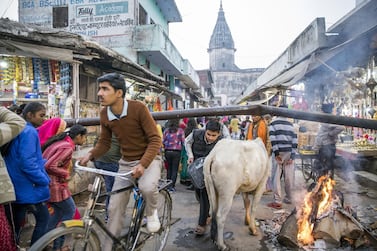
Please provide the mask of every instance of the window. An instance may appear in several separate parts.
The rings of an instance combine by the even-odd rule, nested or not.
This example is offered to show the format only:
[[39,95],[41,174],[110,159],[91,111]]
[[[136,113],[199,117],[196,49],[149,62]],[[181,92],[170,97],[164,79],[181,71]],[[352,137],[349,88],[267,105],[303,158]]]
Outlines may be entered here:
[[68,27],[68,6],[62,6],[64,7],[58,6],[60,7],[53,7],[53,28],[63,28]]
[[98,102],[97,91],[98,93],[98,85],[96,81],[96,78],[91,76],[80,73],[79,80],[79,98],[82,100],[84,100],[92,102]]
[[146,25],[147,23],[147,13],[144,8],[140,5],[139,6],[139,25]]

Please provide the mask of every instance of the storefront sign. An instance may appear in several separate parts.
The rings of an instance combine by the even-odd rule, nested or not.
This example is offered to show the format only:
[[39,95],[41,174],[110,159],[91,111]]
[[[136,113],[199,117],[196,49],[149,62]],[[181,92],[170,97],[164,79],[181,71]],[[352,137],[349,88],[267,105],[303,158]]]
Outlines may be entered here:
[[106,0],[25,0],[20,2],[19,11],[20,22],[35,24],[50,28],[60,28],[73,33],[91,37],[100,41],[106,41],[106,46],[113,48],[118,46],[119,42],[116,38],[113,45],[111,37],[120,36],[124,38],[124,34],[128,27],[135,25],[134,14],[134,1]]

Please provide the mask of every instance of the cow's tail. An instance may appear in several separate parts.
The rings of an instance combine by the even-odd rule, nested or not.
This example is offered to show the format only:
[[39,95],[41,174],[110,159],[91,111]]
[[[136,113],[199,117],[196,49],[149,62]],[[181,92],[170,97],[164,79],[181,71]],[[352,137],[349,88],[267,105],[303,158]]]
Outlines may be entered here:
[[204,166],[203,170],[205,179],[205,183],[209,201],[210,205],[209,214],[210,212],[211,220],[211,239],[215,241],[217,236],[217,230],[216,213],[218,209],[218,202],[217,193],[213,180],[212,174],[212,170],[213,166],[212,166],[215,155],[212,151],[206,158],[204,162]]
[[212,212],[216,212],[217,208],[217,200],[216,191],[213,180],[212,173],[212,165],[214,156],[215,155],[210,153],[206,158],[204,162],[204,169],[203,167],[205,182],[206,188],[210,204],[210,212],[212,216]]

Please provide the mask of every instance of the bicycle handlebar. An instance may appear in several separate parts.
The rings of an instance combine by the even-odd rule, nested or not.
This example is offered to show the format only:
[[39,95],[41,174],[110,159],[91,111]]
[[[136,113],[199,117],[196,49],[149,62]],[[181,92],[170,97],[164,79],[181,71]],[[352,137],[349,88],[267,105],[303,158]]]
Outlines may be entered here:
[[125,173],[121,173],[109,171],[103,170],[101,169],[91,168],[84,166],[79,165],[80,160],[75,162],[75,168],[73,169],[80,171],[92,172],[93,173],[104,175],[115,177],[123,178],[127,178],[127,177],[132,175],[133,171],[130,171]]

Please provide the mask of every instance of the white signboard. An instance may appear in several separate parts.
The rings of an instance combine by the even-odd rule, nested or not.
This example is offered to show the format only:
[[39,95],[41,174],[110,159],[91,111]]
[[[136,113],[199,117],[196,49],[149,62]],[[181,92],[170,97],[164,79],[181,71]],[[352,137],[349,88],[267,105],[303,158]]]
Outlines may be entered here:
[[[68,7],[68,26],[63,28],[67,31],[85,36],[89,36],[102,42],[106,42],[106,45],[113,48],[119,46],[119,40],[123,40],[126,34],[129,33],[129,27],[135,25],[134,14],[134,1],[108,0],[21,0],[19,6],[19,14],[20,22],[25,23],[30,23],[52,28],[54,23],[53,16],[53,8]],[[111,41],[115,42],[113,47]],[[115,36],[119,36],[118,40]]]

